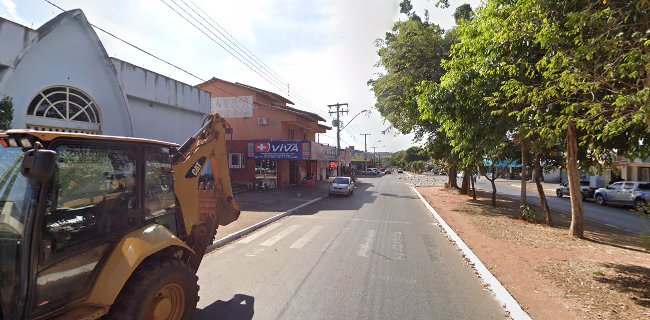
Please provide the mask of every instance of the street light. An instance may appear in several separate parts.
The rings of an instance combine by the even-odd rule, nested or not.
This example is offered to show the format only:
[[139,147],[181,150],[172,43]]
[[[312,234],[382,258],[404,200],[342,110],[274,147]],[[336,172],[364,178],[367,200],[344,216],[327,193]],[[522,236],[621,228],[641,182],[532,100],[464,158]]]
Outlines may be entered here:
[[341,128],[341,130],[345,129],[357,116],[364,112],[368,112],[370,110],[365,109],[361,111],[354,116],[346,125]]

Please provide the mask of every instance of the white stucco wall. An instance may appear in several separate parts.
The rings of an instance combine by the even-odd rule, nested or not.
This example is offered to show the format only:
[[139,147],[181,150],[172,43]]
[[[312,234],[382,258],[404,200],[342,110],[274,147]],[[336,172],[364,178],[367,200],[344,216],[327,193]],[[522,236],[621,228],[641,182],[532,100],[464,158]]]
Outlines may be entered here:
[[34,40],[37,34],[34,30],[5,19],[0,19],[0,65],[11,66],[15,65],[15,60],[27,45]]
[[120,60],[115,58],[110,58],[117,72],[117,77],[120,84],[127,96],[128,103],[133,117],[133,121],[137,124],[134,129],[134,136],[181,143],[191,136],[200,128],[205,117],[210,112],[211,94],[207,92],[167,77]]
[[[39,33],[37,41],[22,56],[13,71],[7,74],[2,93],[13,97],[15,110],[13,128],[24,128],[27,123],[34,124],[51,125],[48,119],[36,117],[26,117],[27,108],[33,96],[45,88],[55,85],[65,85],[78,88],[87,93],[97,104],[101,117],[101,130],[103,134],[133,136],[132,125],[125,98],[117,82],[114,69],[97,37],[84,21],[74,16],[67,16],[62,19],[46,33]],[[68,122],[70,128],[76,128],[74,122]],[[79,123],[79,128],[84,128],[87,124]]]
[[128,100],[134,123],[136,123],[134,136],[165,141],[173,142],[181,144],[195,133],[201,127],[205,114],[199,113],[193,113],[182,109],[170,107],[163,104],[157,104],[132,96],[128,96]]

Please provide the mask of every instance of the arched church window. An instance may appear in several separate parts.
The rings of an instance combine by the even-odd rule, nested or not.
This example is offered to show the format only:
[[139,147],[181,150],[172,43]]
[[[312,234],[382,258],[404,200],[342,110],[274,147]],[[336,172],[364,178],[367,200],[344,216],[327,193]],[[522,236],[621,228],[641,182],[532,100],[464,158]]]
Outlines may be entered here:
[[85,93],[77,88],[66,86],[54,86],[45,89],[38,93],[31,101],[28,108],[27,114],[33,116],[56,119],[67,121],[74,121],[97,124],[101,123],[99,111],[95,102]]

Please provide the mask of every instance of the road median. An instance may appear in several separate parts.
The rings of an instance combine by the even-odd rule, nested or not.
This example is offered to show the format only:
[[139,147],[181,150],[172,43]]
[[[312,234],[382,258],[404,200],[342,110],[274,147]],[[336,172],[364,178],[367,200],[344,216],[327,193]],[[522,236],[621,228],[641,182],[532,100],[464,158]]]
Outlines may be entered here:
[[491,207],[488,193],[480,193],[477,202],[453,190],[437,187],[420,187],[416,189],[439,216],[481,262],[476,271],[485,279],[481,270],[482,266],[499,281],[533,319],[637,319],[650,317],[650,254],[642,248],[643,240],[639,236],[609,227],[587,222],[585,240],[575,239],[569,236],[567,216],[559,214],[552,215],[556,226],[550,227],[518,220],[518,201],[499,196],[497,208]]

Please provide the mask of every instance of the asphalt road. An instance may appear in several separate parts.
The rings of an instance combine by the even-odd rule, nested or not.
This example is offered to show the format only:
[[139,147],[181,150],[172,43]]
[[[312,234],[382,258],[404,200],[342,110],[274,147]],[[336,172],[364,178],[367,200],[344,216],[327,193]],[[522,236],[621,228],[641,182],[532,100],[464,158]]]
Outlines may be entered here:
[[205,257],[198,272],[201,289],[196,319],[502,319],[507,316],[491,292],[486,290],[456,249],[434,223],[433,219],[424,206],[408,187],[393,174],[382,177],[362,179],[351,197],[330,197],[264,228]]
[[[600,206],[589,200],[583,201],[583,207],[585,218],[594,221],[630,232],[637,234],[647,233],[650,229],[650,216],[647,218],[643,217],[640,213],[629,208],[617,206]],[[557,197],[554,190],[545,190],[547,201],[551,210],[569,215],[571,215],[570,200],[567,196],[560,198]],[[520,195],[520,181],[508,180],[501,180],[497,185],[497,192],[503,194],[519,199]],[[536,188],[529,185],[527,189],[527,197],[531,203],[538,205],[540,204],[539,194]],[[489,181],[484,178],[477,181],[476,187],[485,189],[491,192],[492,188]]]

